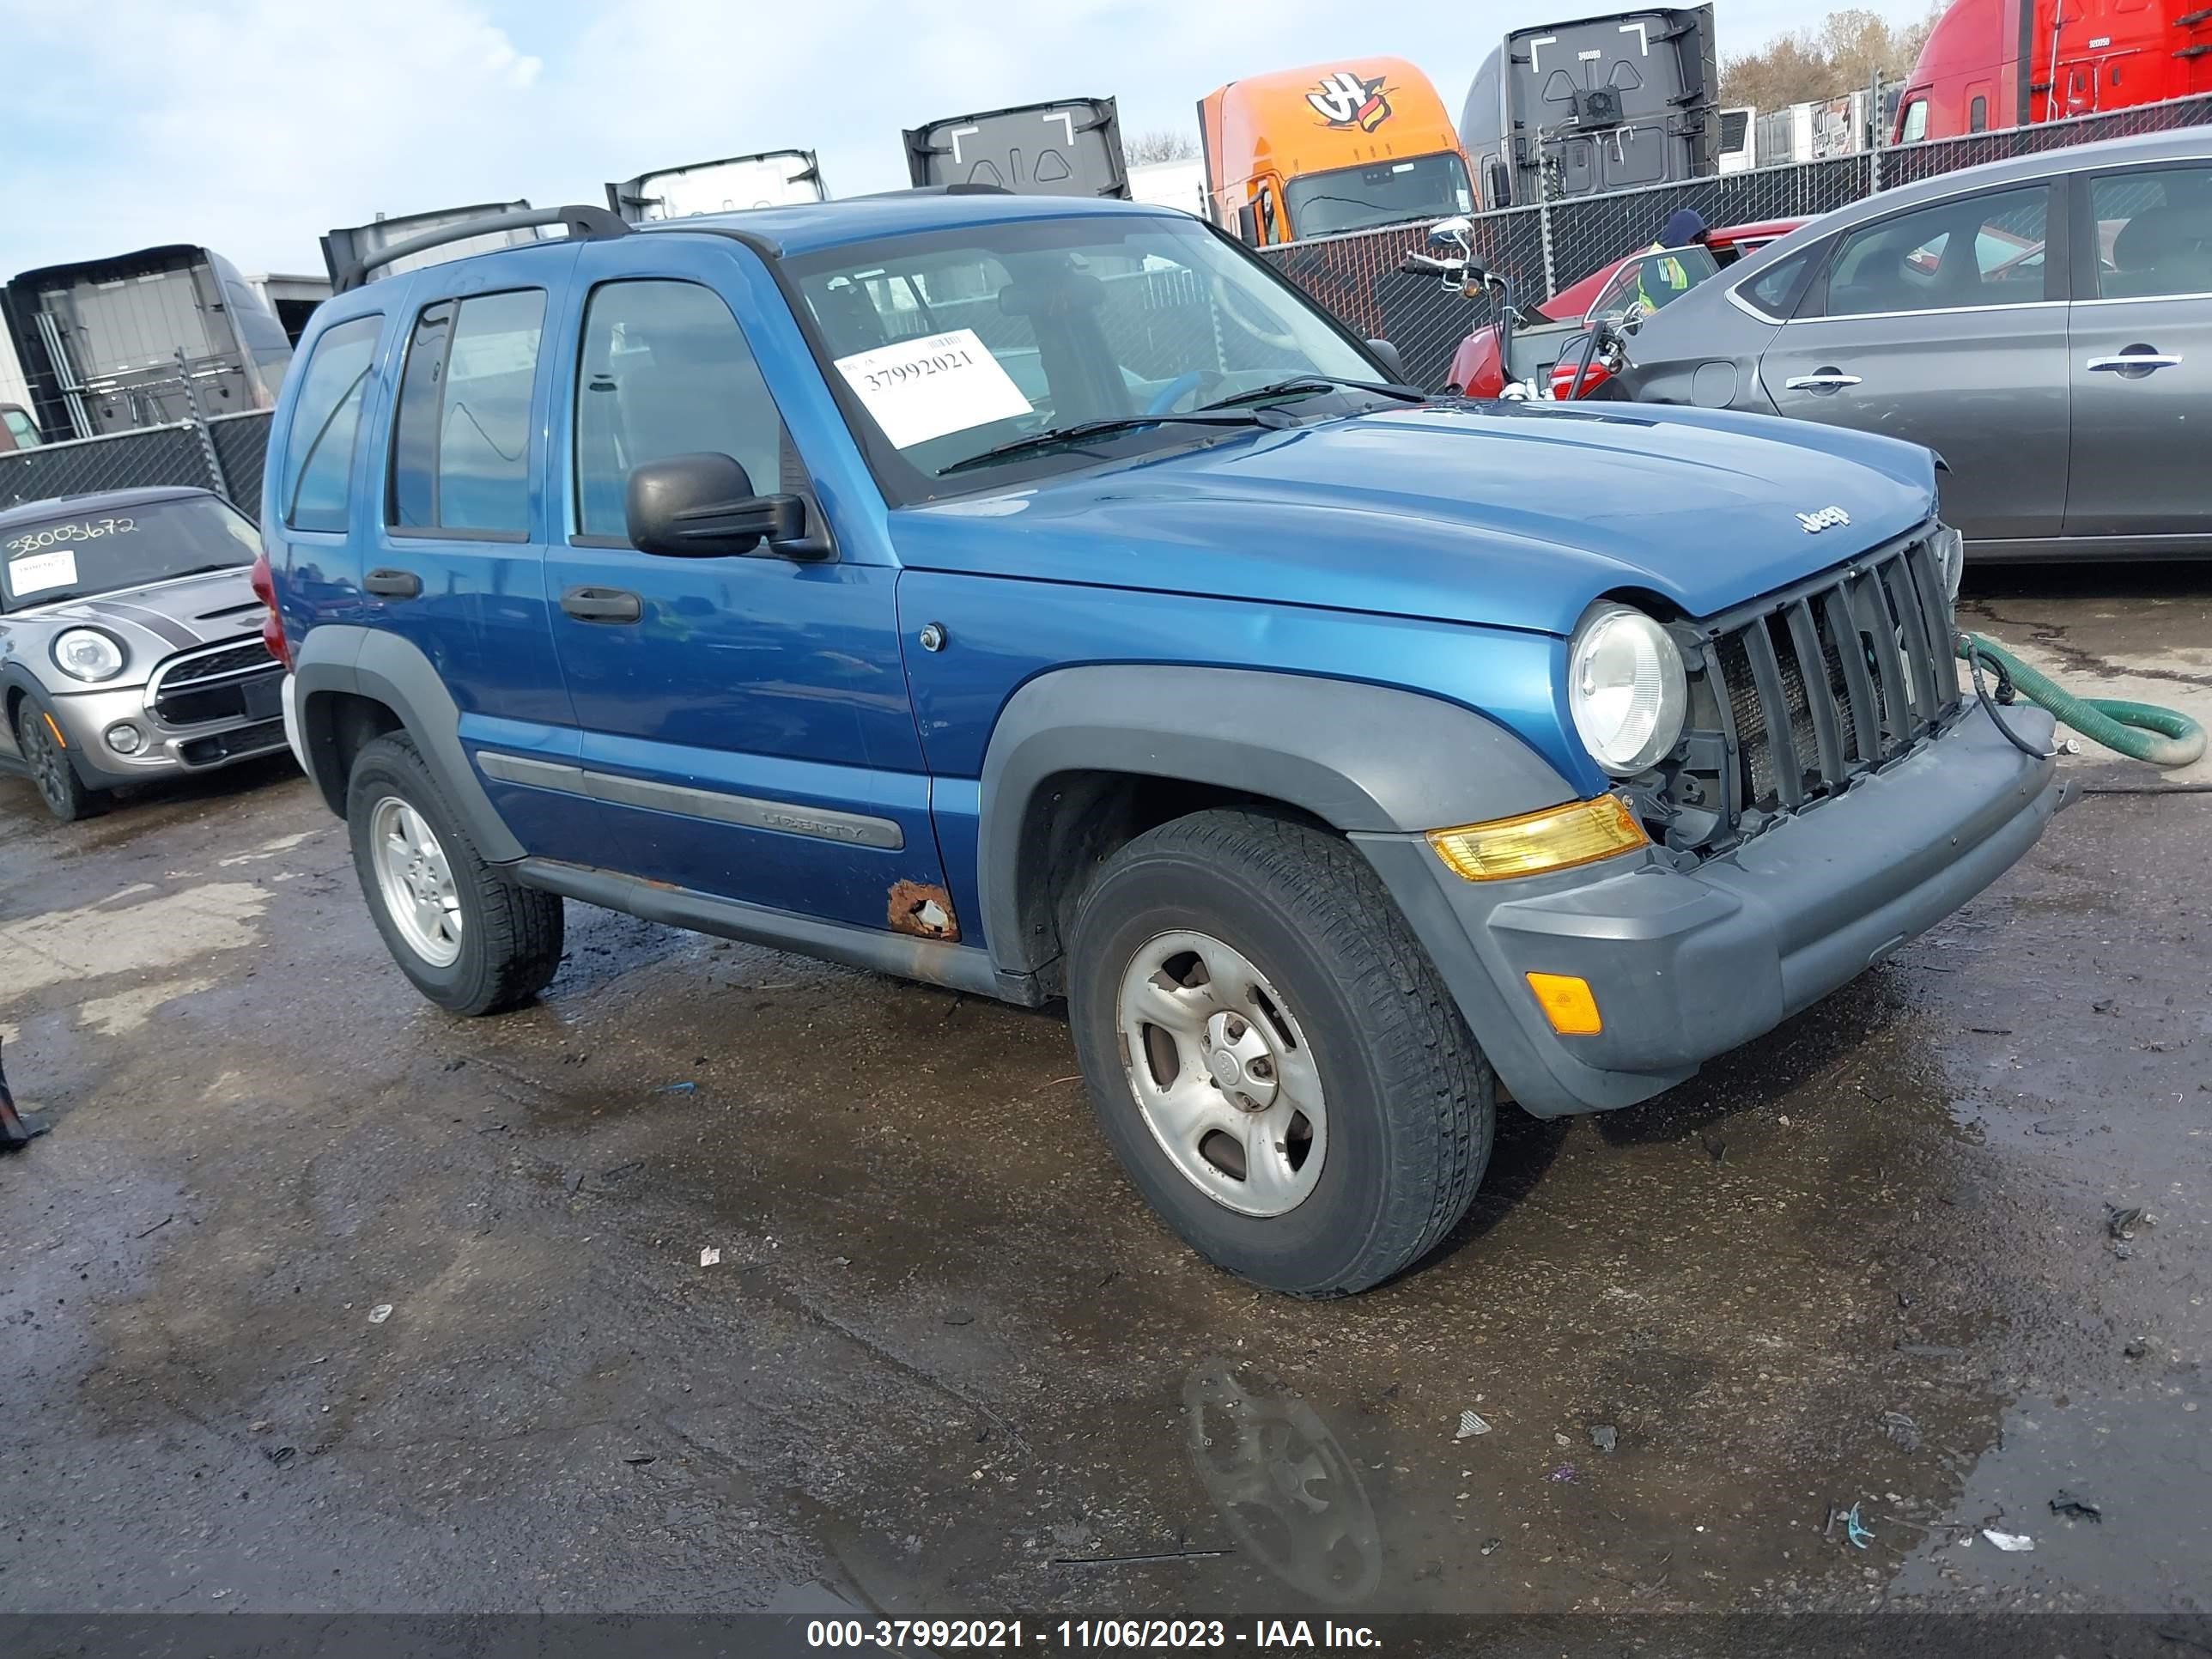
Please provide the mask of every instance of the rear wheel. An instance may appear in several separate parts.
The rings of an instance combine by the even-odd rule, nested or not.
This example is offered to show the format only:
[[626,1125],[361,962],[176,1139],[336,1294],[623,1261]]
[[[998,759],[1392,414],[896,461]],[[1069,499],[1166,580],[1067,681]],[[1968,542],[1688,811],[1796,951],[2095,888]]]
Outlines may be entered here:
[[563,942],[563,910],[559,897],[520,886],[483,860],[433,781],[411,738],[395,732],[367,744],[355,762],[348,785],[348,821],[357,875],[374,919],[397,963],[423,994],[452,1013],[471,1016],[500,1012],[528,1000],[549,983],[558,968]]
[[1243,811],[1212,811],[1176,821],[1136,838],[1110,860],[1081,905],[1072,939],[1070,1013],[1079,1054],[1102,1127],[1134,1185],[1188,1242],[1221,1267],[1268,1288],[1303,1296],[1341,1295],[1377,1284],[1426,1255],[1467,1211],[1487,1160],[1495,1120],[1495,1079],[1432,966],[1364,858],[1339,837],[1305,824]]
[[75,769],[50,710],[34,696],[26,696],[19,705],[16,720],[16,741],[32,783],[56,819],[70,823],[96,813],[106,804],[106,792],[87,787]]

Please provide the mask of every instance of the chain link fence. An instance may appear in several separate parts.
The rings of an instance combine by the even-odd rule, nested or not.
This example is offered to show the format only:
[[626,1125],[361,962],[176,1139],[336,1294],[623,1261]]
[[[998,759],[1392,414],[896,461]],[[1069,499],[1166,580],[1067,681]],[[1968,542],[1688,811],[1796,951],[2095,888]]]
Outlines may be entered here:
[[135,488],[180,486],[211,489],[258,521],[264,460],[271,415],[264,410],[218,416],[204,422],[188,420],[140,428],[88,439],[58,441],[0,454],[0,508],[57,497]]
[[[1470,241],[1477,260],[1510,278],[1517,303],[1530,309],[1594,271],[1651,244],[1672,212],[1688,207],[1715,228],[1818,216],[1887,189],[1997,160],[2145,132],[2172,131],[2212,122],[2212,97],[2193,97],[2067,120],[1832,157],[1595,197],[1568,198],[1475,216]],[[1488,301],[1471,301],[1433,278],[1406,275],[1397,270],[1404,253],[1425,247],[1425,226],[1415,224],[1306,240],[1262,251],[1281,272],[1364,337],[1385,337],[1397,346],[1413,382],[1442,390],[1452,355],[1465,337],[1491,321]]]

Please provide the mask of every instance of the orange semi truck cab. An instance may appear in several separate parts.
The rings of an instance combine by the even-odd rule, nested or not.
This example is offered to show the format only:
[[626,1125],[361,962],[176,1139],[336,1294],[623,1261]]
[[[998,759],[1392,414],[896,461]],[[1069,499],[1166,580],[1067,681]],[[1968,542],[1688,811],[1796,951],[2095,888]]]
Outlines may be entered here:
[[1342,60],[1234,81],[1206,95],[1198,105],[1209,211],[1216,222],[1256,246],[1462,214],[1474,209],[1470,176],[1453,124],[1432,84],[1420,70],[1401,58],[1376,58]]
[[2204,0],[1954,0],[1930,33],[1900,99],[1893,138],[1901,143],[2039,123],[2212,92],[2212,7]]

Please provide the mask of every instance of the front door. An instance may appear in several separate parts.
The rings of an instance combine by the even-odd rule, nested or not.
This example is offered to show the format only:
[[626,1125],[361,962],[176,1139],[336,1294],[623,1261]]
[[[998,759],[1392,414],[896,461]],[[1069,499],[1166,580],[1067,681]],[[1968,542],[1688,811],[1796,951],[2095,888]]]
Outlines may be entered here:
[[585,246],[562,328],[569,374],[555,424],[567,459],[554,470],[568,526],[546,563],[555,643],[580,741],[569,831],[547,854],[743,902],[864,926],[888,927],[902,883],[944,884],[930,819],[928,784],[906,688],[895,610],[896,569],[853,537],[829,560],[799,561],[763,549],[745,556],[682,558],[639,552],[626,536],[623,493],[632,467],[675,454],[720,451],[744,465],[757,494],[795,493],[806,499],[811,532],[828,532],[806,463],[786,428],[763,364],[806,361],[788,313],[763,319],[748,296],[769,288],[754,255],[732,240],[639,236]]
[[2212,546],[2212,498],[2204,483],[2212,465],[2212,166],[2197,165],[2098,174],[2085,180],[2084,209],[2077,216],[2075,301],[2070,309],[2069,342],[2073,386],[2072,455],[2065,528],[2068,536],[2179,536]]
[[2051,185],[2038,184],[1954,199],[1867,224],[1844,234],[1793,319],[1778,331],[1760,362],[1763,388],[1782,415],[1884,434],[1933,447],[1950,467],[1941,483],[1944,517],[1975,543],[2057,535],[2065,511],[2069,400],[2063,276],[2047,257],[2045,230],[2054,220]]

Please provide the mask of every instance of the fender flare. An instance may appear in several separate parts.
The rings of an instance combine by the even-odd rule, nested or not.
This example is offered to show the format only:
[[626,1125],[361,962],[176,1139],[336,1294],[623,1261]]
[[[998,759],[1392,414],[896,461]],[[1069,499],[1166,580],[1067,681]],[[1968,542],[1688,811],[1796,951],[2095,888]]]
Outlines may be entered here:
[[334,813],[345,816],[345,793],[334,717],[336,696],[350,693],[387,707],[411,738],[442,794],[461,817],[483,858],[494,864],[514,863],[526,856],[525,849],[494,808],[459,738],[460,711],[435,667],[416,645],[386,630],[325,623],[307,631],[295,650],[293,674],[303,759],[313,783]]
[[1525,813],[1577,798],[1575,790],[1525,742],[1491,719],[1434,696],[1375,684],[1261,670],[1159,665],[1090,665],[1052,671],[1026,683],[1003,706],[988,744],[981,773],[977,880],[986,938],[1001,969],[1034,973],[1057,955],[1039,874],[1054,854],[1040,829],[1053,778],[1073,772],[1121,773],[1212,784],[1292,805],[1343,832],[1408,833]]

